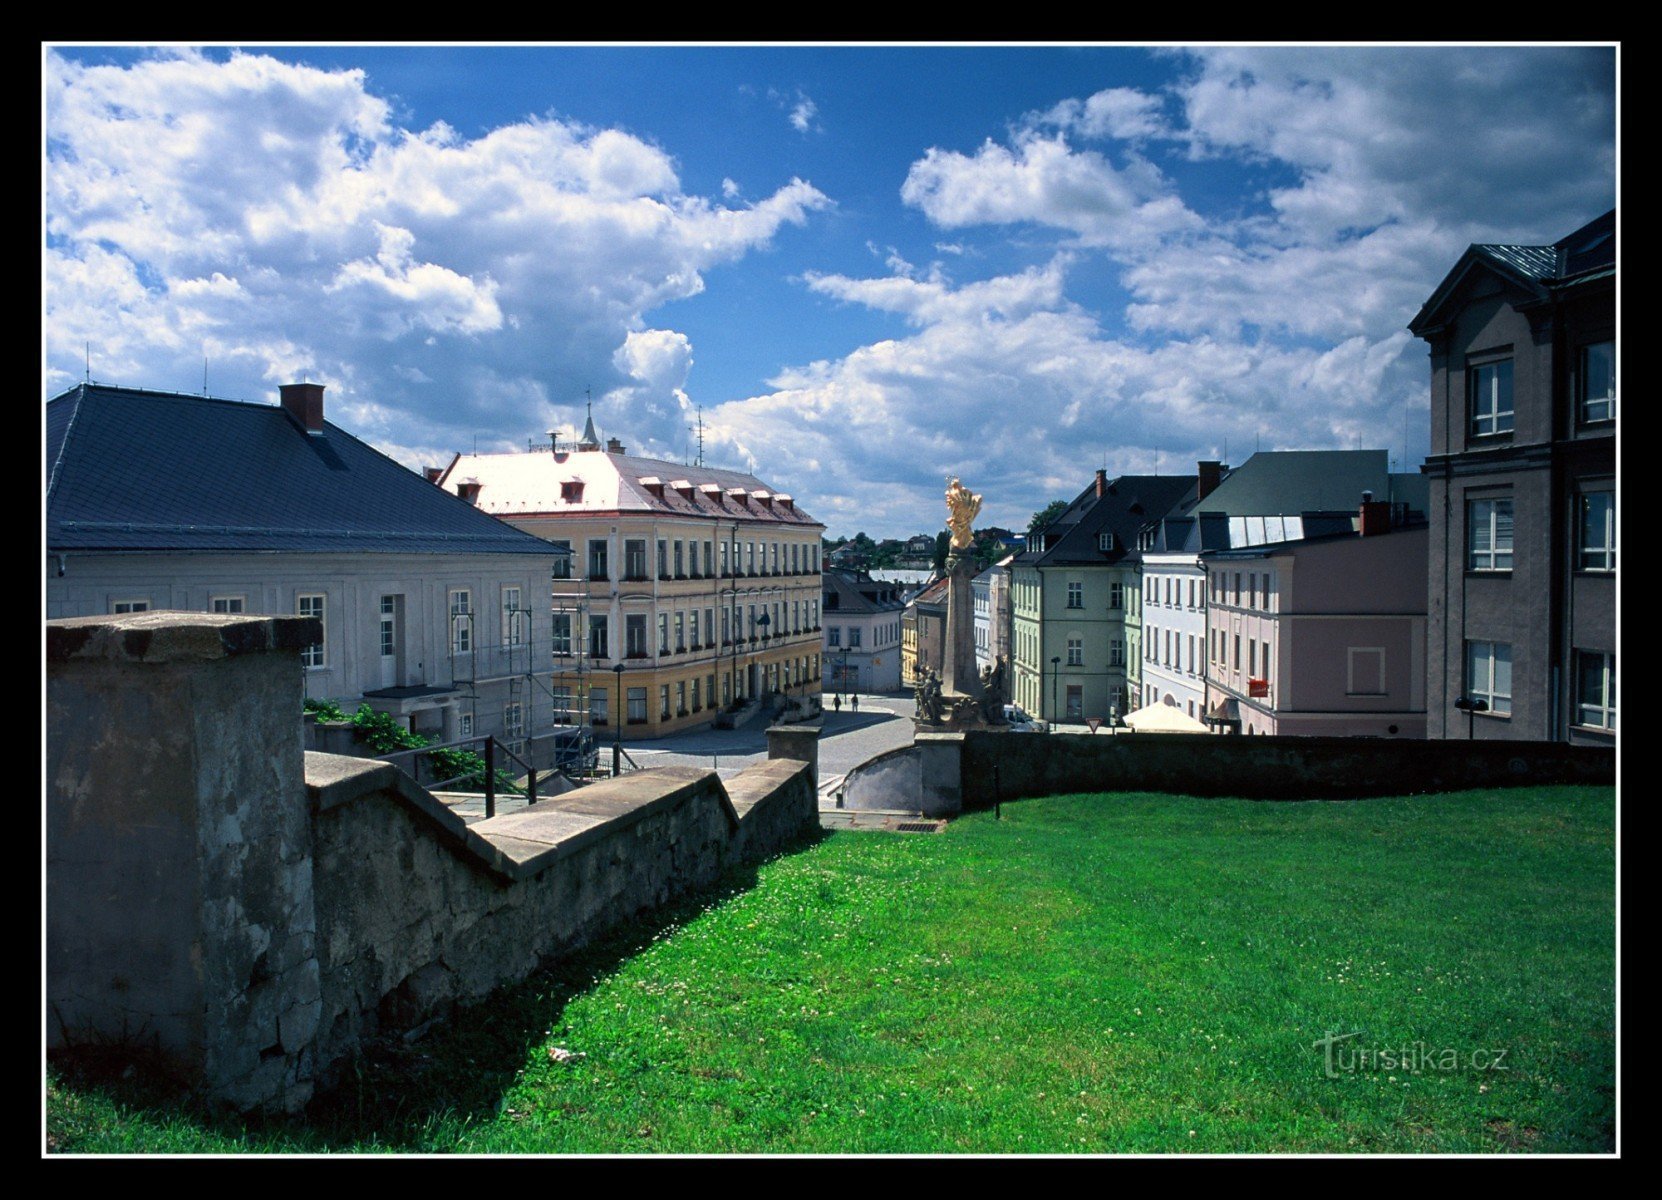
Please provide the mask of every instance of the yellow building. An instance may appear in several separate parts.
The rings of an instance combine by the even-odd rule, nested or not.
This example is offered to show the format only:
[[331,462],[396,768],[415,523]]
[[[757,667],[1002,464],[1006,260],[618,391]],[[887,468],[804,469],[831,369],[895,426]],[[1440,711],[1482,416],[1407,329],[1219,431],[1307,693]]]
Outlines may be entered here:
[[722,709],[768,693],[818,697],[821,689],[821,523],[753,475],[630,456],[615,438],[602,450],[590,420],[576,449],[519,453],[458,455],[433,482],[520,529],[572,550],[552,579],[554,706],[602,728],[621,718],[632,736],[652,738],[710,724]]

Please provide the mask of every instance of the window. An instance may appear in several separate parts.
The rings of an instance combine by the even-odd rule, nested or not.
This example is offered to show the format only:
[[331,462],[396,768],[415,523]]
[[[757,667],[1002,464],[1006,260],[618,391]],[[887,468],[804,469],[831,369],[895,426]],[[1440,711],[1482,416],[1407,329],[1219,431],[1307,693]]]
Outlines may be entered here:
[[702,707],[701,698],[701,679],[693,678],[691,686],[691,709],[694,713],[701,711]]
[[685,635],[685,619],[683,611],[677,611],[674,615],[675,641],[675,649],[678,654],[686,650]]
[[1235,634],[1233,641],[1233,669],[1239,672],[1241,665],[1241,635]]
[[669,693],[669,687],[666,683],[659,686],[660,696],[660,711],[661,719],[668,719],[671,715]]
[[590,539],[588,545],[588,573],[590,578],[596,580],[606,580],[608,576],[608,545],[606,539]]
[[631,724],[645,723],[647,719],[646,706],[646,687],[627,688],[627,722]]
[[513,741],[520,740],[524,735],[524,710],[521,702],[507,702],[504,707],[504,735],[506,740]]
[[517,587],[503,587],[502,592],[504,645],[515,646],[523,644],[526,639],[525,624],[529,614],[521,605],[521,589]]
[[1251,607],[1257,595],[1258,589],[1257,582],[1259,577],[1255,571],[1249,574],[1249,583],[1247,593],[1247,606]]
[[1188,648],[1187,673],[1192,676],[1196,674],[1197,647],[1196,636],[1192,634],[1188,636]]
[[657,574],[660,579],[669,579],[668,562],[668,544],[666,540],[659,539],[656,544],[657,554]]
[[1270,575],[1267,571],[1262,578],[1262,593],[1259,607],[1265,611],[1270,611],[1270,600],[1271,588]]
[[725,541],[721,543],[720,560],[720,573],[724,578],[730,574],[729,568],[728,557],[729,552],[728,545]]
[[1466,694],[1469,699],[1486,701],[1489,712],[1509,714],[1511,695],[1511,648],[1509,644],[1486,642],[1468,642],[1467,650]]
[[713,576],[715,573],[715,557],[713,551],[713,541],[705,541],[703,559],[705,573]]
[[687,715],[687,685],[685,681],[677,681],[676,686],[676,696],[677,702],[676,711],[677,715]]
[[554,560],[552,568],[552,579],[570,579],[572,574],[571,567],[570,540],[551,540],[550,545],[564,552]]
[[1082,685],[1068,685],[1066,691],[1066,714],[1069,718],[1078,719],[1082,717]]
[[1109,646],[1109,666],[1124,666],[1124,642],[1120,639],[1112,639]]
[[1477,499],[1468,501],[1468,569],[1476,571],[1511,571],[1513,563],[1513,501],[1509,499]]
[[831,647],[839,647],[841,644],[841,627],[834,626],[827,629],[827,645]]
[[730,629],[730,610],[724,607],[721,614],[721,639],[724,646],[730,644],[731,640]]
[[589,717],[591,725],[605,725],[609,723],[609,701],[607,688],[596,687],[590,689],[589,702]]
[[687,546],[688,562],[688,572],[690,577],[696,578],[700,576],[699,561],[699,544],[695,541],[688,541]]
[[1482,436],[1511,432],[1514,426],[1513,385],[1513,365],[1510,359],[1468,367],[1471,413],[1471,435]]
[[675,576],[679,579],[685,577],[684,566],[684,543],[678,539],[674,544],[674,560]]
[[304,617],[316,617],[323,626],[323,634],[317,644],[302,649],[302,665],[307,668],[323,668],[326,664],[327,625],[325,618],[326,597],[322,594],[302,594],[297,596],[297,615]]
[[466,589],[456,589],[449,592],[449,605],[452,654],[471,654],[472,646],[472,624],[471,591]]
[[582,500],[584,485],[583,481],[561,481],[561,501],[574,503]]
[[659,613],[658,620],[659,654],[666,656],[669,652],[669,617],[667,613]]
[[1248,672],[1250,676],[1257,677],[1257,640],[1253,638],[1248,638]]
[[644,614],[629,614],[625,616],[626,628],[626,653],[629,658],[647,658],[647,642],[646,618]]
[[382,596],[380,601],[379,644],[379,652],[384,658],[398,654],[398,631],[397,626],[398,596]]
[[714,646],[715,642],[714,625],[714,608],[705,608],[704,613],[704,641],[707,646]]
[[1579,556],[1578,565],[1582,571],[1614,571],[1616,564],[1616,538],[1614,496],[1613,491],[1600,490],[1583,492],[1578,499]]
[[567,686],[555,686],[551,688],[552,710],[555,724],[562,725],[574,724],[571,687]]
[[242,614],[245,610],[245,597],[240,595],[234,596],[215,596],[210,598],[210,612],[218,614]]
[[458,737],[463,738],[471,738],[474,734],[474,717],[472,713],[462,713],[458,719]]
[[1579,375],[1579,415],[1583,422],[1614,420],[1616,413],[1616,369],[1613,340],[1585,346],[1580,352]]
[[589,619],[589,651],[592,658],[609,658],[608,618],[603,615],[591,615]]
[[859,648],[862,644],[862,635],[863,631],[858,627],[849,627],[849,637],[848,644],[850,648]]
[[558,613],[553,615],[552,628],[552,650],[555,655],[570,655],[572,648],[572,619],[570,614],[564,613]]
[[1083,648],[1082,637],[1068,637],[1067,642],[1067,657],[1066,662],[1069,667],[1083,666]]
[[1083,583],[1076,581],[1069,581],[1067,585],[1067,607],[1071,609],[1083,609]]
[[1384,695],[1386,691],[1384,680],[1384,649],[1350,647],[1347,656],[1347,693],[1353,695]]
[[1576,655],[1576,724],[1614,731],[1616,727],[1616,704],[1614,655],[1577,650]]
[[150,610],[150,604],[148,600],[129,599],[112,601],[111,608],[112,614],[122,614],[146,612]]
[[626,563],[624,579],[632,581],[637,581],[646,579],[646,539],[630,539],[625,542]]

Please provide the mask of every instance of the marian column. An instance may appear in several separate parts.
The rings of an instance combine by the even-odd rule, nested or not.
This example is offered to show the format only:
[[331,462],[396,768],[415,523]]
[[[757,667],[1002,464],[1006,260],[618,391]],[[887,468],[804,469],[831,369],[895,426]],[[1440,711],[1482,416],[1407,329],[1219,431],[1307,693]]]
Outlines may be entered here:
[[949,577],[942,688],[946,701],[961,695],[979,701],[982,691],[976,667],[973,600],[971,581],[974,568],[972,525],[981,508],[982,496],[968,491],[955,476],[949,481],[945,496],[951,537],[947,565]]

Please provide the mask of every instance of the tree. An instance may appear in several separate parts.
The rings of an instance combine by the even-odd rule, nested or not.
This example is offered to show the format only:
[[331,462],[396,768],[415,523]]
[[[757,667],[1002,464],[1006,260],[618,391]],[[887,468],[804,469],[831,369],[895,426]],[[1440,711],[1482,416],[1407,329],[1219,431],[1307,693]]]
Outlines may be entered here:
[[1028,535],[1031,547],[1036,535],[1041,532],[1057,519],[1067,507],[1067,501],[1060,499],[1056,499],[1034,514],[1028,528]]
[[936,534],[932,557],[932,565],[936,571],[944,571],[950,547],[950,536],[947,531],[943,530]]

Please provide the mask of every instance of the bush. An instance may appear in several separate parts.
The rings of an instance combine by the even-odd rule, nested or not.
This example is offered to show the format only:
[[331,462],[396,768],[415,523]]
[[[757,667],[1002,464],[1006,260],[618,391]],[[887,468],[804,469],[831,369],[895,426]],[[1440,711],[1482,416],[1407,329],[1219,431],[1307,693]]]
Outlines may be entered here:
[[[431,739],[407,729],[389,714],[375,710],[364,702],[349,719],[335,702],[308,698],[303,702],[303,710],[324,721],[350,721],[355,729],[357,740],[367,745],[374,754],[386,754],[404,750],[421,749],[431,744]],[[457,749],[433,750],[428,756],[438,779],[456,781],[448,786],[461,791],[484,791],[486,764],[483,755],[472,751]],[[505,771],[498,769],[496,773],[496,791],[518,795],[524,792]]]

